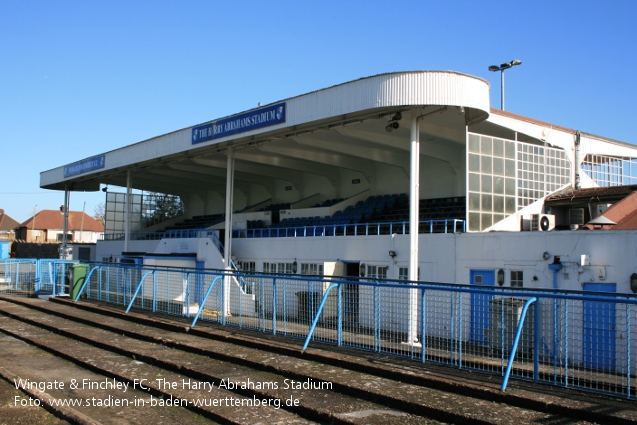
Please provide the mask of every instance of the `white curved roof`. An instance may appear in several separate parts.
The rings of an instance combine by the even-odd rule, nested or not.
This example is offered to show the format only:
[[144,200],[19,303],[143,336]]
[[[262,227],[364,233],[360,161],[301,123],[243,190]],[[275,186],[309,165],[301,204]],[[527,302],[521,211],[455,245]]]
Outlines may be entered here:
[[[135,188],[160,191],[153,183],[155,177],[145,174],[145,169],[151,168],[155,174],[160,167],[168,177],[172,171],[175,178],[183,175],[167,164],[181,164],[179,172],[184,172],[192,157],[213,154],[224,150],[231,145],[241,148],[286,139],[313,132],[313,139],[318,147],[323,139],[327,144],[336,140],[346,146],[347,140],[343,131],[333,131],[338,127],[356,123],[360,134],[365,133],[367,138],[382,145],[380,149],[390,150],[391,144],[384,141],[389,135],[384,133],[384,127],[389,116],[400,110],[407,118],[413,108],[426,113],[437,107],[458,106],[454,114],[441,114],[435,119],[439,137],[453,139],[457,137],[446,135],[451,127],[458,127],[457,116],[460,110],[464,116],[464,125],[485,120],[489,115],[489,85],[485,80],[456,72],[444,71],[413,71],[381,74],[348,82],[273,103],[285,105],[285,121],[280,123],[198,143],[193,143],[193,126],[151,139],[69,164],[41,173],[41,187],[62,190],[66,184],[69,190],[99,190],[99,183],[125,186],[125,170],[135,170]],[[260,112],[270,105],[214,120],[209,123]],[[313,149],[305,145],[307,161],[312,161]],[[226,165],[211,158],[208,168],[219,162],[220,169]],[[268,154],[276,156],[276,148],[272,147]],[[396,132],[392,137],[398,137],[400,133]],[[361,161],[364,168],[366,159]]]

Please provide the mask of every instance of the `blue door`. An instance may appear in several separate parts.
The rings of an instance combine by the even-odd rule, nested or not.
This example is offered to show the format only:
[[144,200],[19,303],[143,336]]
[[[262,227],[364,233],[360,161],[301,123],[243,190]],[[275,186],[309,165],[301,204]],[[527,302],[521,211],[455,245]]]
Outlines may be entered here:
[[[471,293],[471,305],[470,309],[471,319],[471,341],[478,343],[488,344],[489,340],[486,331],[490,325],[490,320],[489,301],[493,299],[493,296],[485,294],[477,294]],[[495,270],[470,270],[471,285],[483,287],[493,287],[495,284]]]
[[[584,365],[587,367],[612,371],[615,370],[615,361],[616,349],[615,344],[616,318],[615,309],[616,307],[614,303],[598,301],[584,301],[583,340],[583,345]],[[616,293],[616,284],[588,283],[584,283],[584,291]]]
[[10,243],[8,242],[0,242],[0,259],[8,259],[10,255],[9,251],[10,247]]

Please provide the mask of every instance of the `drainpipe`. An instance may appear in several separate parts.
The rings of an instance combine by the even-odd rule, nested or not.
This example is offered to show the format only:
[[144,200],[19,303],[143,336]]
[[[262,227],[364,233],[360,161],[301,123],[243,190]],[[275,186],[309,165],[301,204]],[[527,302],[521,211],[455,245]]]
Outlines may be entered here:
[[563,268],[563,266],[560,262],[560,258],[559,256],[555,256],[554,261],[554,263],[548,265],[549,269],[553,271],[553,289],[556,290],[558,289],[557,280],[557,272]]
[[577,131],[575,140],[574,145],[574,159],[575,165],[574,163],[575,177],[574,186],[576,190],[580,189],[581,187],[580,174],[581,170],[580,163],[580,151],[581,135],[580,131]]

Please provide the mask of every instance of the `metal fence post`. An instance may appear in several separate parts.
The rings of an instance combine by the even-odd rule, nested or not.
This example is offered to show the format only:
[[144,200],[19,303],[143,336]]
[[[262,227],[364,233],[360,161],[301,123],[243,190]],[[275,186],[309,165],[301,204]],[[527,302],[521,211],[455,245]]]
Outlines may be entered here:
[[343,317],[342,312],[343,314],[342,301],[342,290],[343,286],[339,284],[337,290],[337,345],[342,347],[343,333]]
[[277,331],[276,325],[277,326],[276,320],[277,312],[276,310],[277,306],[277,278],[275,277],[273,281],[273,296],[272,307],[273,315],[272,319],[273,335],[276,335]]
[[426,299],[425,288],[420,288],[421,296],[421,362],[425,362],[426,348],[427,341],[426,338]]

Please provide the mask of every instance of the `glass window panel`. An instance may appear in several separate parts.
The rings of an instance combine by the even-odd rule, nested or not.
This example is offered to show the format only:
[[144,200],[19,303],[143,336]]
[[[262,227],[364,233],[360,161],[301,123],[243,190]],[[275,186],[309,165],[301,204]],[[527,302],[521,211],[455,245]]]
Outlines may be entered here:
[[504,196],[494,195],[493,198],[493,211],[495,212],[499,212],[501,213],[505,211],[504,204]]
[[481,159],[481,172],[484,173],[492,173],[492,157],[488,156],[482,156]]
[[501,158],[493,158],[493,174],[496,175],[504,175],[504,160]]
[[477,174],[473,173],[469,173],[469,191],[479,192],[480,190],[480,176]]
[[473,211],[479,211],[480,209],[480,195],[475,193],[469,193],[469,209]]
[[480,225],[480,213],[469,213],[469,230],[472,231],[479,231],[481,230]]
[[514,159],[515,157],[515,142],[507,141],[505,143],[505,157],[510,159]]
[[500,194],[504,194],[504,183],[505,179],[502,177],[494,177],[493,181],[494,183],[493,193]]
[[493,142],[493,155],[499,157],[503,157],[504,155],[504,141],[501,139],[494,139]]
[[493,219],[491,214],[482,214],[482,221],[481,226],[482,224],[482,229],[485,229],[489,227],[493,224]]
[[469,171],[476,172],[480,172],[480,159],[479,155],[474,154],[470,154],[469,157]]
[[486,212],[491,212],[492,210],[492,200],[493,196],[489,194],[483,194],[481,197],[482,202],[481,205],[481,211]]
[[491,193],[493,190],[493,177],[490,175],[482,175],[481,178],[481,191],[487,193]]
[[480,140],[479,142],[480,137],[479,136],[474,134],[470,134],[469,137],[469,152],[479,153],[480,151]]
[[512,197],[509,196],[505,197],[505,213],[507,214],[511,214],[515,212],[516,211],[515,206],[515,197]]
[[492,138],[483,136],[481,139],[481,154],[484,155],[491,155],[492,153]]
[[503,220],[505,217],[505,215],[499,214],[494,214],[493,217],[493,222],[494,224],[499,222]]
[[508,177],[515,177],[515,161],[513,160],[509,160],[509,159],[505,161],[505,175]]

